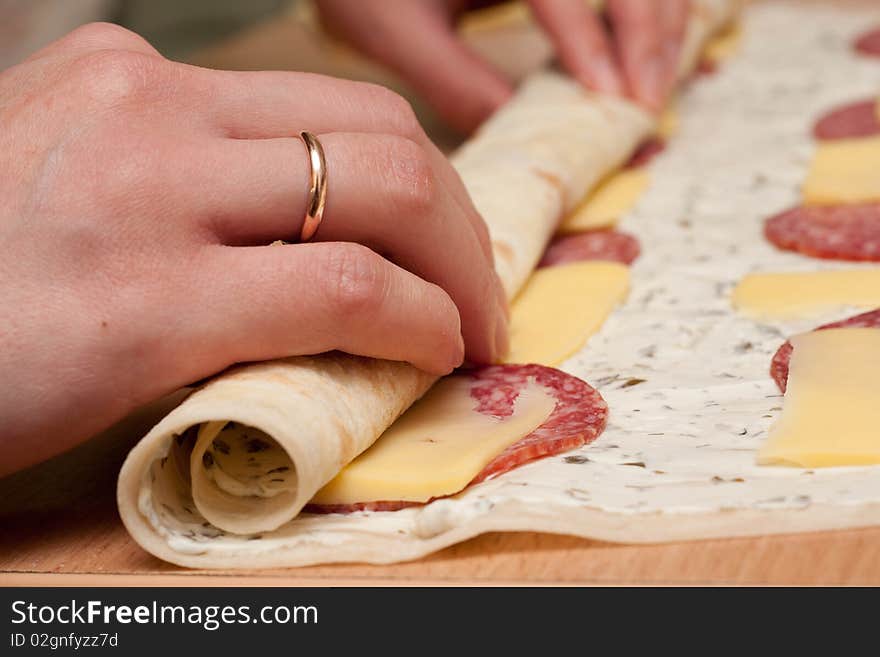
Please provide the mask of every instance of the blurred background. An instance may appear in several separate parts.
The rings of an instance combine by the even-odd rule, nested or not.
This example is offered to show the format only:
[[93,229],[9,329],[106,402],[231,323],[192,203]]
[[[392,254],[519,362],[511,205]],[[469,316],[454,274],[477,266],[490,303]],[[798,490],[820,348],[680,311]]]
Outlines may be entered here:
[[145,37],[166,56],[173,59],[184,59],[192,52],[233,34],[252,24],[269,19],[290,10],[294,0],[0,0],[0,68],[8,67],[81,24],[97,20],[113,21],[129,28]]

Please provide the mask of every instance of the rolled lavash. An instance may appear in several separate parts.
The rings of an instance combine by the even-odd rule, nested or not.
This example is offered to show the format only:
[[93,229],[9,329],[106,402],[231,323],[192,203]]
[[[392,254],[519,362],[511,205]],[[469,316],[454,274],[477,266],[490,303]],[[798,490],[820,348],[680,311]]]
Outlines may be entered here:
[[[120,472],[117,493],[120,515],[129,533],[142,547],[160,558],[185,565],[236,565],[236,555],[206,557],[214,540],[227,534],[257,536],[275,531],[296,517],[317,491],[378,438],[384,430],[435,382],[436,378],[404,363],[333,353],[310,357],[298,357],[239,367],[217,377],[194,392],[158,424],[130,452]],[[490,231],[498,272],[509,298],[513,298],[536,265],[560,218],[609,172],[622,164],[642,140],[651,134],[656,119],[628,100],[591,93],[560,73],[546,71],[528,78],[514,98],[451,158]],[[200,474],[205,447],[192,428],[226,421],[253,428],[283,454],[289,487],[274,495],[235,495],[212,484]],[[731,19],[737,3],[731,0],[694,0],[683,56],[682,75],[692,70],[704,40]],[[193,481],[198,481],[198,495],[193,495]]]

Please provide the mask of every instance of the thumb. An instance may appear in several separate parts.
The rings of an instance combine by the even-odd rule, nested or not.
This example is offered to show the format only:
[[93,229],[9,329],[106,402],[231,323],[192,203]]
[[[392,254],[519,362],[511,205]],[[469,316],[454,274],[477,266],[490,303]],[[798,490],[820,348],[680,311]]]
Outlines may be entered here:
[[449,27],[445,31],[424,35],[429,43],[424,51],[414,45],[413,50],[416,56],[402,59],[398,70],[450,125],[468,135],[509,99],[513,92],[512,85],[500,72],[467,47]]
[[458,130],[470,133],[512,95],[512,86],[503,75],[466,46],[454,31],[450,14],[442,3],[408,0],[401,1],[377,0],[360,3],[356,17],[350,10],[329,12],[329,8],[338,9],[332,1],[323,0],[319,5],[337,28],[352,45],[394,70],[431,104],[446,121]]

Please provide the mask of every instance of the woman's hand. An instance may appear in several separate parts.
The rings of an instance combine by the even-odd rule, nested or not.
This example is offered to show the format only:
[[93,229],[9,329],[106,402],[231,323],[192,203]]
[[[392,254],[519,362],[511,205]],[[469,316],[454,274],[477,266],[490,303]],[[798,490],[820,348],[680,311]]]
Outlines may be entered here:
[[[357,48],[387,65],[405,78],[454,126],[464,131],[471,131],[508,99],[512,92],[510,83],[488,63],[479,58],[459,39],[454,29],[454,19],[472,3],[465,0],[358,0],[315,0],[322,19],[330,29],[344,37]],[[675,81],[679,52],[688,16],[688,0],[607,0],[605,17],[592,10],[586,0],[527,0],[536,19],[552,40],[559,58],[570,74],[589,88],[610,93],[626,93],[652,110],[661,109]]]
[[[424,135],[405,100],[379,87],[302,74],[220,72],[166,61],[141,37],[110,24],[84,26],[0,76],[0,378],[0,474],[41,460],[106,427],[140,405],[235,363],[334,350],[404,361],[438,374],[447,373],[466,357],[476,362],[490,362],[506,349],[506,301],[494,270],[487,231],[452,167]],[[309,165],[300,130],[319,134],[326,153],[329,175],[327,205],[314,244],[266,246],[298,236],[308,201]]]

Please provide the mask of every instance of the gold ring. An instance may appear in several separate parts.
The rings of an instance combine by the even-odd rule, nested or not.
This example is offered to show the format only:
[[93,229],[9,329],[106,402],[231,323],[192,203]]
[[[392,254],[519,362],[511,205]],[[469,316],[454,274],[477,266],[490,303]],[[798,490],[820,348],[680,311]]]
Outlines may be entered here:
[[310,188],[309,193],[310,197],[300,235],[300,242],[305,242],[312,238],[321,223],[327,194],[327,171],[324,151],[317,137],[310,132],[302,131],[299,135],[305,145],[308,152],[310,164]]

